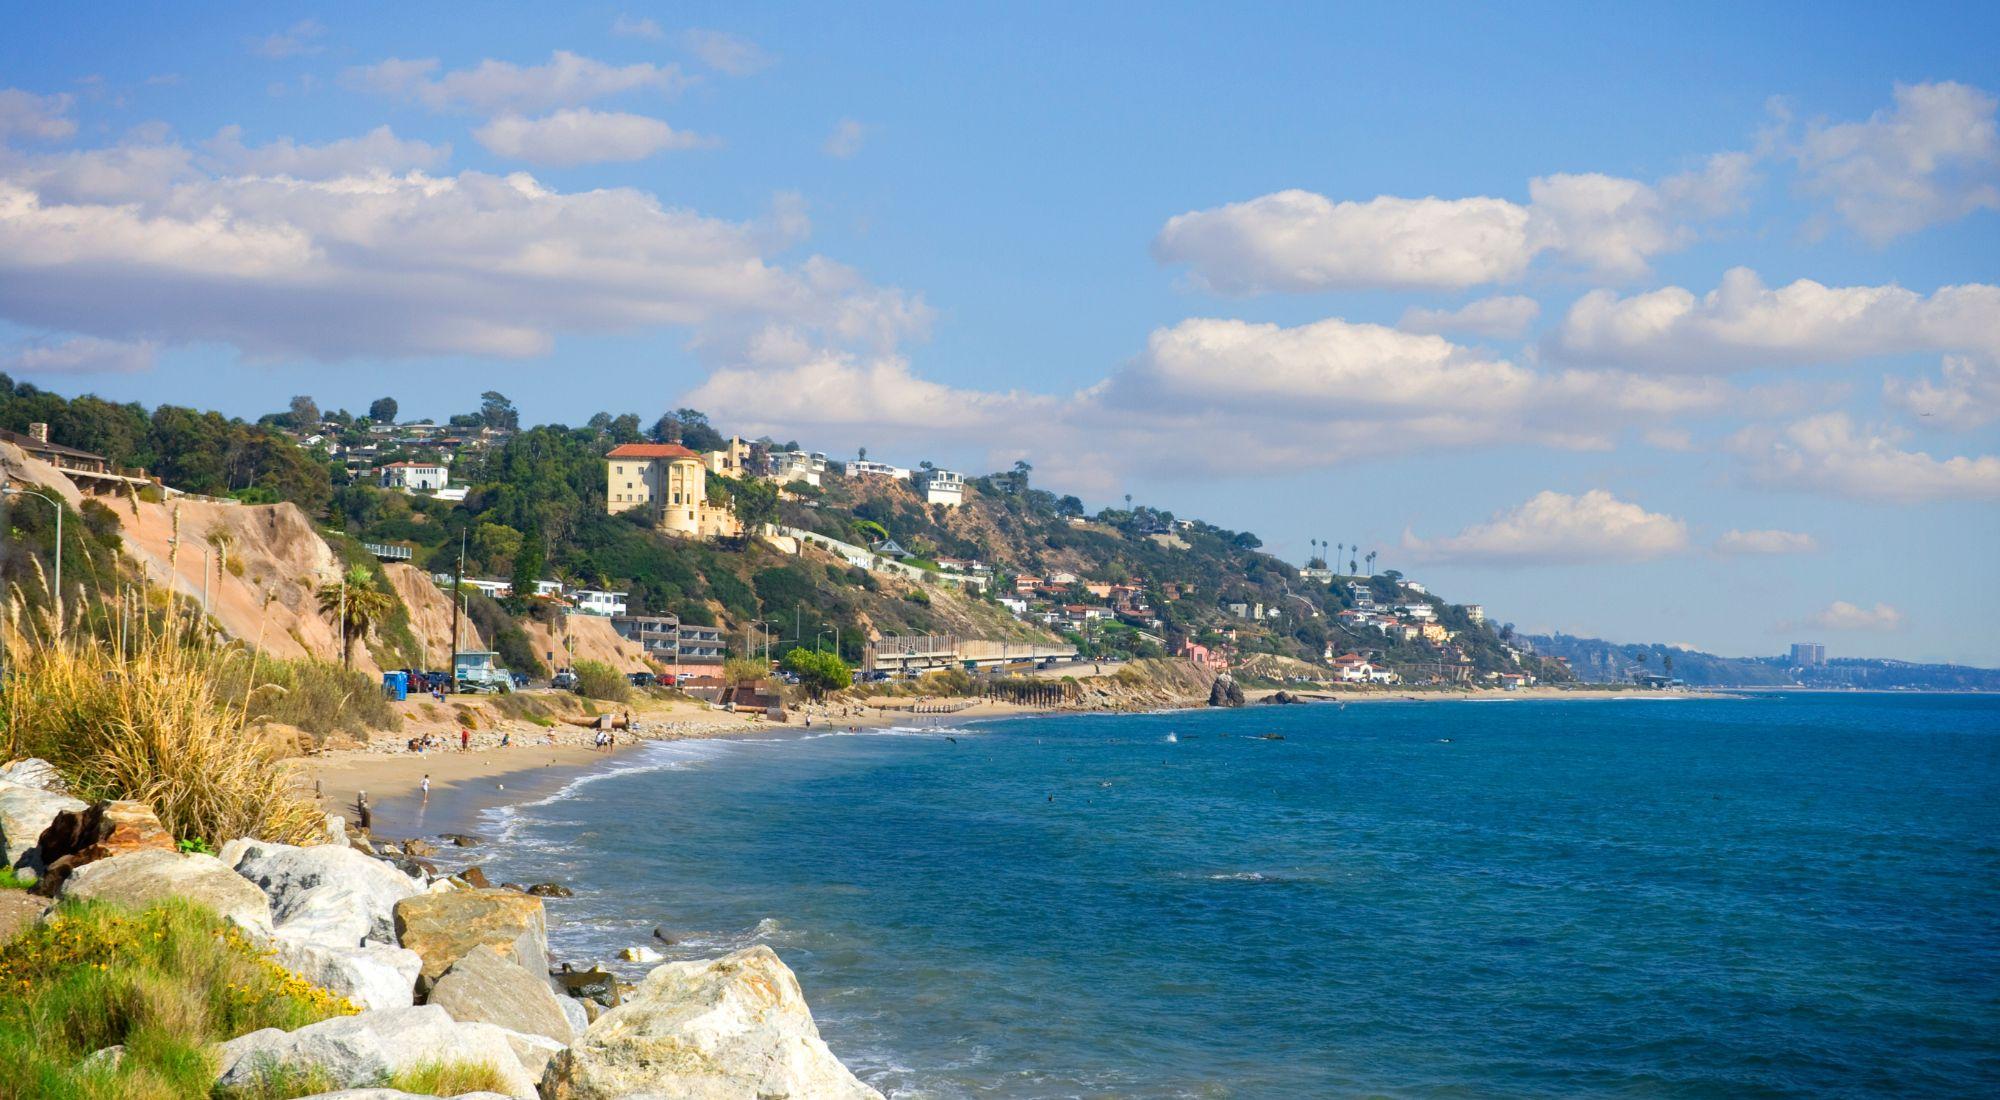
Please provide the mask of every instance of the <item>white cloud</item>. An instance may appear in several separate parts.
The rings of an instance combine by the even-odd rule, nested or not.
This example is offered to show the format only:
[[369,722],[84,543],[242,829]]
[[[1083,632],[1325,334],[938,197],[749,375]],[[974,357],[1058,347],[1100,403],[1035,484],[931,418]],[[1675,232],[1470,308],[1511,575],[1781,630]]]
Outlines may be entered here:
[[665,33],[658,22],[648,17],[634,17],[627,14],[621,14],[614,19],[611,30],[615,36],[660,41],[665,39]]
[[68,374],[134,373],[152,369],[159,347],[151,341],[126,342],[83,336],[77,336],[54,342],[31,344],[20,348],[7,360],[6,369],[25,373]]
[[860,152],[867,135],[867,127],[856,119],[842,118],[821,147],[825,154],[840,159],[850,159]]
[[2000,500],[2000,456],[1934,458],[1927,453],[1902,450],[1893,437],[1861,431],[1845,413],[1829,413],[1796,421],[1779,431],[1747,429],[1732,440],[1732,447],[1745,459],[1751,479],[1768,486],[1822,492],[1879,502],[1902,503],[1949,499]]
[[474,131],[474,137],[487,149],[499,155],[521,159],[533,163],[564,166],[593,163],[635,161],[666,151],[695,148],[708,142],[698,134],[676,130],[664,121],[640,115],[577,108],[560,110],[543,117],[531,119],[511,114],[501,115]]
[[871,284],[851,269],[819,256],[786,266],[767,258],[767,248],[797,231],[797,217],[780,208],[778,227],[730,222],[671,207],[636,189],[607,188],[575,193],[552,190],[528,175],[359,173],[312,180],[235,174],[173,145],[18,159],[0,166],[0,315],[21,325],[110,339],[226,343],[255,358],[443,355],[529,356],[545,353],[558,333],[683,327],[704,355],[725,359],[760,329],[780,324],[830,346],[880,350],[925,330],[930,311],[919,299]]
[[768,68],[775,62],[775,58],[755,43],[736,35],[716,30],[692,29],[683,33],[683,40],[687,48],[707,67],[729,76],[738,77],[750,75]]
[[1152,251],[1161,263],[1188,265],[1197,283],[1225,294],[1364,288],[1454,289],[1520,280],[1537,257],[1547,253],[1567,264],[1621,279],[1643,274],[1652,256],[1682,247],[1691,237],[1684,220],[1729,208],[1749,179],[1740,155],[1715,156],[1701,169],[1655,186],[1600,174],[1557,174],[1530,180],[1527,205],[1492,196],[1451,199],[1382,196],[1366,201],[1338,201],[1298,188],[1170,218],[1157,236]]
[[16,136],[48,141],[66,139],[76,133],[76,125],[69,115],[75,99],[70,94],[40,95],[20,89],[0,89],[0,141]]
[[1893,631],[1902,628],[1904,617],[1900,610],[1886,603],[1877,602],[1872,608],[1865,608],[1850,602],[1837,600],[1821,611],[1807,618],[1803,624],[1782,624],[1787,629],[1795,625],[1806,625],[1834,631]]
[[2000,209],[2000,130],[1994,121],[2000,99],[1963,83],[1896,85],[1893,108],[1875,112],[1866,122],[1811,125],[1793,152],[1809,191],[1828,198],[1841,219],[1863,237],[1879,245],[1904,234],[1958,218],[1980,209]]
[[1969,351],[2000,358],[2000,285],[1972,284],[1942,287],[1927,296],[1895,286],[1829,287],[1805,278],[1774,290],[1765,286],[1754,271],[1739,267],[1726,273],[1717,289],[1700,298],[1678,286],[1625,297],[1601,288],[1578,299],[1549,343],[1551,354],[1570,361],[1694,372],[1825,361],[1849,361],[1883,355],[1928,351]]
[[1914,416],[1943,428],[1962,430],[1976,429],[2000,419],[2000,363],[1967,356],[1947,356],[1944,360],[1940,379],[1935,382],[1928,378],[1909,380],[1892,377],[1884,381],[1884,399]]
[[1749,531],[1732,529],[1720,536],[1715,543],[1715,550],[1719,553],[1731,555],[1775,555],[1809,553],[1819,550],[1817,542],[1811,534],[1774,529]]
[[258,56],[273,60],[280,60],[296,56],[318,53],[322,48],[316,41],[324,35],[326,28],[316,20],[308,18],[295,23],[287,29],[253,40],[249,44],[250,51]]
[[547,63],[529,67],[487,58],[474,67],[436,75],[441,65],[436,59],[392,59],[348,70],[342,79],[351,87],[420,103],[433,110],[464,109],[490,114],[509,112],[525,114],[581,105],[603,98],[640,91],[674,95],[694,81],[676,66],[645,63],[617,66],[558,49]]
[[256,148],[243,145],[240,126],[227,126],[201,146],[220,170],[246,175],[279,176],[316,180],[377,171],[397,172],[412,169],[434,169],[449,159],[451,146],[399,139],[386,124],[356,138],[341,139],[322,145],[301,145],[286,137]]
[[1684,552],[1689,547],[1686,523],[1668,515],[1648,512],[1601,489],[1575,496],[1545,490],[1517,508],[1497,514],[1488,522],[1470,526],[1455,536],[1427,541],[1406,533],[1403,548],[1422,560],[1515,565],[1640,561]]
[[1524,335],[1540,311],[1539,302],[1524,296],[1496,296],[1477,300],[1452,310],[1411,307],[1405,311],[1397,327],[1408,332],[1440,334],[1450,332],[1460,332],[1497,339],[1516,339]]

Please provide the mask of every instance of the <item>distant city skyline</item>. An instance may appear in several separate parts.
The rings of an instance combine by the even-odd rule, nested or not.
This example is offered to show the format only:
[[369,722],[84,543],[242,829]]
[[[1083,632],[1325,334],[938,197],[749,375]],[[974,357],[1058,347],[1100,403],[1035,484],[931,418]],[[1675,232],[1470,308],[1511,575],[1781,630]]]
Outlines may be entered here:
[[1833,654],[2000,664],[2000,77],[1991,58],[2000,12],[1987,6],[1518,10],[1463,6],[1407,11],[1017,6],[1002,10],[593,5],[472,20],[453,10],[228,5],[16,9],[0,53],[0,372],[64,394],[192,405],[254,419],[301,393],[357,413],[391,395],[407,417],[443,418],[500,389],[535,423],[697,406],[719,425],[830,453],[987,473],[1026,459],[1038,484],[1101,505],[1134,501],[1258,533],[1269,551],[1303,564],[1321,539],[1352,547],[1519,628],[1773,656],[1809,637]]

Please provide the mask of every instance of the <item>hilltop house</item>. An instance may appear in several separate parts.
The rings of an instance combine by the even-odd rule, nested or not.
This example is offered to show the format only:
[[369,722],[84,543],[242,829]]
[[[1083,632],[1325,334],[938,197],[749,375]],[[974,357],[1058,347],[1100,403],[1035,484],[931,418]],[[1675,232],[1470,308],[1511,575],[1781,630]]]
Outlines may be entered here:
[[745,476],[751,453],[751,446],[739,437],[732,437],[723,449],[707,452],[702,456],[709,472],[716,475],[737,478]]
[[907,480],[912,476],[909,469],[867,460],[856,460],[845,463],[846,475],[853,480],[868,476],[886,477],[896,480]]
[[1436,615],[1435,609],[1428,603],[1417,602],[1398,605],[1395,609],[1398,614],[1411,619],[1421,621],[1430,621],[1435,619]]
[[917,487],[929,504],[957,507],[963,503],[964,475],[953,471],[933,468],[921,471],[916,478]]
[[607,511],[613,515],[641,508],[656,527],[671,534],[702,539],[741,535],[741,524],[727,504],[711,504],[707,496],[706,477],[709,470],[701,456],[680,445],[638,443],[616,446],[606,457],[607,485]]
[[442,464],[406,461],[388,464],[377,469],[379,487],[397,489],[407,493],[424,492],[437,493],[449,488],[449,467]]
[[573,589],[569,594],[579,613],[611,617],[626,615],[627,609],[626,592],[589,589]]
[[828,459],[824,453],[797,451],[775,451],[768,456],[770,480],[779,485],[801,482],[817,487],[822,484],[822,478],[828,467]]

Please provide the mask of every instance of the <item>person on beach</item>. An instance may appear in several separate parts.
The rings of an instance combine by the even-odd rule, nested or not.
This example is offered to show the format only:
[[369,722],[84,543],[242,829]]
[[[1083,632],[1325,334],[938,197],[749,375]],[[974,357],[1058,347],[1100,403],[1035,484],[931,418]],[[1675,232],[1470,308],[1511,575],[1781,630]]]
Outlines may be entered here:
[[500,745],[504,748],[508,747],[511,743],[511,732],[503,732],[503,737]]
[[431,788],[431,782],[429,774],[425,772],[420,782],[420,790],[424,801],[426,801]]
[[461,738],[461,752],[469,751],[469,741],[470,737],[469,728],[462,727],[460,736]]

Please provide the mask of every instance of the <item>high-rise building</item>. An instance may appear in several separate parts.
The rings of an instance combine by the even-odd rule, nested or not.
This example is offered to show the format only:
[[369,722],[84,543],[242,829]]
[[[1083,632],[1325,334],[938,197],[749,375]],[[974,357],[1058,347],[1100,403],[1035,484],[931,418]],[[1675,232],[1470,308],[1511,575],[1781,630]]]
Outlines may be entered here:
[[1791,663],[1794,667],[1807,668],[1824,666],[1826,662],[1825,647],[1819,643],[1792,643],[1791,648]]

